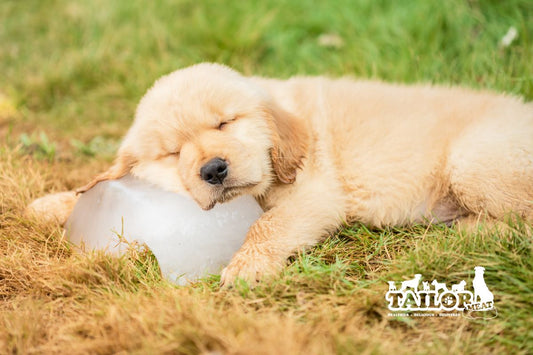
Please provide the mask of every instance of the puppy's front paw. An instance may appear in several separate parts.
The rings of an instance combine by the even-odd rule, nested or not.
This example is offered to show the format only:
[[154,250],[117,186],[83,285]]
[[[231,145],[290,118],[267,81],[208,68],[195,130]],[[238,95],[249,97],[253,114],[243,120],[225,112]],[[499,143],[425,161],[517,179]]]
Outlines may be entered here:
[[233,286],[238,278],[245,281],[251,286],[255,286],[259,281],[265,277],[277,274],[283,268],[283,261],[271,256],[253,253],[238,252],[232,259],[229,265],[222,271],[220,285],[225,288]]

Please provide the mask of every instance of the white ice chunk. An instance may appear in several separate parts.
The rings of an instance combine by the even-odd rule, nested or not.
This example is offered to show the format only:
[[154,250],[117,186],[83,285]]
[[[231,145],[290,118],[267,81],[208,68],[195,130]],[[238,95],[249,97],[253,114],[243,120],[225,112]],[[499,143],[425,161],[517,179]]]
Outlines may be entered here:
[[211,273],[219,273],[242,244],[248,230],[253,223],[264,212],[252,196],[242,196],[223,204],[217,204],[212,210],[204,211],[188,196],[162,190],[148,183],[130,176],[117,180],[101,182],[81,196],[66,224],[67,234],[70,240],[77,245],[83,244],[87,250],[101,249],[116,254],[124,252],[127,247],[124,243],[118,243],[117,232],[130,242],[136,241],[147,244],[157,259],[163,274],[169,280],[178,284],[186,284],[188,280],[193,280]]

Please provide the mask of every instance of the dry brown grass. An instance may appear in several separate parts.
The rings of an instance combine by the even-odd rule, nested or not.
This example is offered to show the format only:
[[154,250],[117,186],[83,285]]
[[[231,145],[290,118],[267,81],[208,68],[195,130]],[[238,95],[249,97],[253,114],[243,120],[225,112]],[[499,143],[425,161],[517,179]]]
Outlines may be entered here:
[[506,347],[504,343],[489,344],[486,339],[496,332],[505,332],[502,323],[480,325],[465,319],[410,319],[399,320],[388,317],[384,301],[385,283],[380,280],[380,273],[389,268],[385,265],[403,250],[400,244],[392,245],[371,257],[362,254],[356,241],[348,240],[344,244],[319,247],[312,254],[334,266],[336,255],[349,262],[361,261],[361,269],[339,268],[329,273],[314,274],[304,256],[297,257],[292,267],[277,280],[253,290],[243,287],[228,291],[218,289],[216,279],[202,281],[189,287],[175,287],[160,278],[156,265],[149,254],[132,251],[124,257],[117,259],[98,253],[84,255],[73,252],[58,226],[24,219],[20,214],[28,201],[44,192],[61,190],[80,184],[95,167],[78,161],[47,163],[22,155],[19,150],[2,147],[0,158],[0,353],[90,353],[105,354],[121,352],[134,353],[206,353],[216,351],[229,354],[326,353],[475,353],[498,352]]

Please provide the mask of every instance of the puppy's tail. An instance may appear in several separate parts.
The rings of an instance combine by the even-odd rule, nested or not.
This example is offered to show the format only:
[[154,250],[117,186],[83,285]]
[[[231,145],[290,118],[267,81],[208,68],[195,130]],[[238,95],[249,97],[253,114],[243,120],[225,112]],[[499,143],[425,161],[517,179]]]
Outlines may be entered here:
[[67,192],[63,192],[51,194],[42,197],[35,200],[25,208],[24,214],[26,217],[35,218],[42,221],[51,221],[59,223],[63,226],[66,222],[72,211],[79,197],[74,191],[69,191]]

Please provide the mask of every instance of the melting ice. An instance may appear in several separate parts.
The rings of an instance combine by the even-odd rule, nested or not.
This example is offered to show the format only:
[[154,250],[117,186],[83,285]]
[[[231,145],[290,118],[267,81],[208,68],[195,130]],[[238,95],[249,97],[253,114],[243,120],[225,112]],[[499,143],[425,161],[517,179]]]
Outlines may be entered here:
[[127,248],[126,243],[119,243],[118,233],[130,242],[136,241],[147,244],[157,259],[163,274],[169,280],[178,284],[186,284],[188,280],[193,280],[211,273],[219,273],[242,244],[248,230],[253,223],[264,212],[252,196],[242,196],[223,204],[217,204],[212,210],[204,211],[188,196],[162,190],[148,183],[127,175],[123,179],[101,182],[81,196],[66,224],[67,234],[72,242],[77,245],[83,244],[87,250],[100,249],[115,254],[123,253]]

